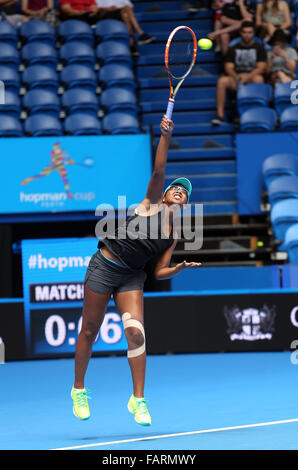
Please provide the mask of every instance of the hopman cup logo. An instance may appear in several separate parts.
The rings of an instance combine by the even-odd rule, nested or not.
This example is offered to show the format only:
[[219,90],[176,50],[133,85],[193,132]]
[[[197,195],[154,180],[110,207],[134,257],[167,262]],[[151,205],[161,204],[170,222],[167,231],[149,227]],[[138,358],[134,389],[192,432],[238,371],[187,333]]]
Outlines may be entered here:
[[254,308],[252,307],[241,310],[236,306],[231,309],[225,306],[224,313],[228,326],[227,332],[229,335],[231,341],[238,340],[245,340],[249,341],[262,340],[271,340],[274,330],[274,322],[276,314],[274,305],[271,309],[266,304],[260,309]]

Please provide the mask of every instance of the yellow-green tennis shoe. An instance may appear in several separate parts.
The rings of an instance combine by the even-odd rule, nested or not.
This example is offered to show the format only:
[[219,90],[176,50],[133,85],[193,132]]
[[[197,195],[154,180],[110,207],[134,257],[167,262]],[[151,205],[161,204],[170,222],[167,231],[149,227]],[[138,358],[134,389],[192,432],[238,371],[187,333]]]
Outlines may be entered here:
[[82,420],[87,420],[90,416],[90,412],[88,402],[88,398],[87,391],[84,387],[84,389],[77,390],[72,387],[71,394],[71,395],[73,402],[73,412],[76,417]]
[[151,424],[151,417],[149,413],[147,408],[146,401],[144,398],[137,398],[133,396],[135,395],[131,395],[127,406],[130,413],[134,414],[135,418],[135,421],[139,424],[145,426],[150,426]]

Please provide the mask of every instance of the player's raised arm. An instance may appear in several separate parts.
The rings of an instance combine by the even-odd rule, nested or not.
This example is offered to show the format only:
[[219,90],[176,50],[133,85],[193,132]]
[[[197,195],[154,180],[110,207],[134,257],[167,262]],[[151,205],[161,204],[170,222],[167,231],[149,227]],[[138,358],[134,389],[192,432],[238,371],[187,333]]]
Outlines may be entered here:
[[150,204],[157,204],[162,201],[163,195],[166,162],[167,162],[168,149],[172,133],[174,126],[173,121],[169,119],[164,115],[160,124],[161,134],[156,153],[155,157],[154,166],[153,172],[149,183],[146,195],[144,200],[141,204],[146,206],[147,209]]

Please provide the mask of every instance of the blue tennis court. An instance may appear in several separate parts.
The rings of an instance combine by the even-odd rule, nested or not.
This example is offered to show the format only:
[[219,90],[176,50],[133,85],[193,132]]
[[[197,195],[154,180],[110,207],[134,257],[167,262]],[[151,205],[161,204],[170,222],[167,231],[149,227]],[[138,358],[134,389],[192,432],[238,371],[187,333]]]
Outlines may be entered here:
[[298,450],[298,416],[297,402],[298,368],[291,360],[291,352],[251,352],[247,353],[225,353],[148,356],[147,369],[146,397],[152,418],[152,427],[141,427],[136,423],[126,407],[131,391],[130,372],[126,357],[95,357],[91,359],[86,378],[86,386],[91,390],[91,418],[83,423],[73,416],[70,394],[73,379],[74,359],[68,359],[10,362],[0,366],[1,390],[0,415],[0,450],[50,450],[54,449],[83,450],[182,450],[186,449],[201,450]]

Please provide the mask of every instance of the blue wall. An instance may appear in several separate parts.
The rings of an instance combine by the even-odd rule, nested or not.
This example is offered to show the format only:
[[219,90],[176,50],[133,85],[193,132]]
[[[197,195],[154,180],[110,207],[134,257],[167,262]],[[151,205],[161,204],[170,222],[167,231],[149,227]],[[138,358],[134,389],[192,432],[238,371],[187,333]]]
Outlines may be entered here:
[[230,290],[248,289],[255,290],[270,288],[281,288],[279,266],[268,266],[256,267],[252,266],[218,267],[194,268],[183,271],[176,276],[171,281],[171,291],[179,291]]

